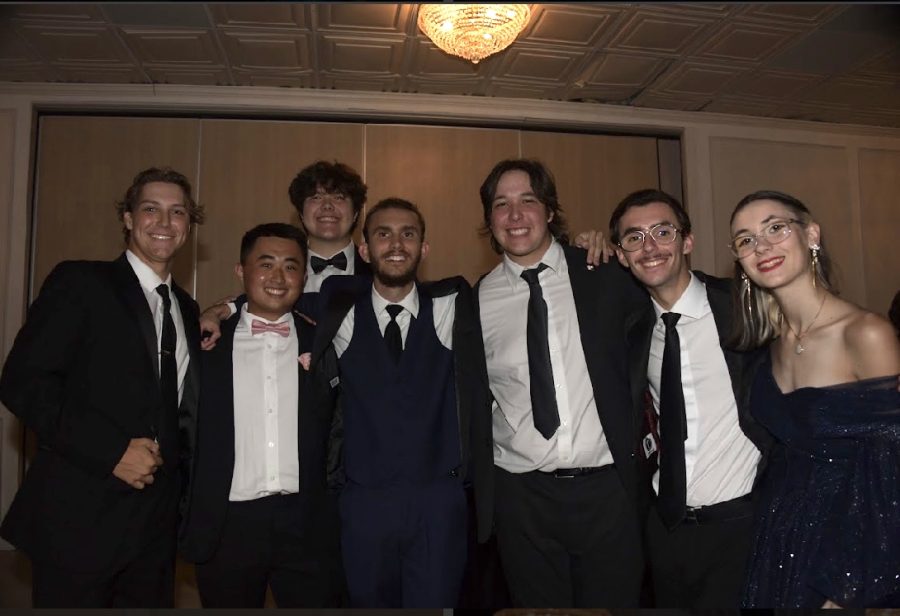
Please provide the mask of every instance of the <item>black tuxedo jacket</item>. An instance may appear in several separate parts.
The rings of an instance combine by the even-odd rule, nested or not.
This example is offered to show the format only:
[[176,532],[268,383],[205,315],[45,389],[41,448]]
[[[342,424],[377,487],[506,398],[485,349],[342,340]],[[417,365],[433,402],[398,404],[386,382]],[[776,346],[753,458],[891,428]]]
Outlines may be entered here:
[[[628,352],[625,326],[635,314],[645,310],[649,302],[647,294],[618,263],[608,263],[589,269],[586,264],[586,251],[574,247],[562,246],[566,258],[584,354],[600,421],[619,476],[625,489],[639,508],[646,505],[646,495],[640,484],[645,474],[641,469],[642,462],[638,454],[638,439],[643,420],[643,405],[634,403],[631,394],[631,375],[628,369]],[[493,515],[493,482],[488,480],[479,485],[483,492],[475,494],[478,507],[479,528],[491,528]],[[479,534],[479,540],[485,540],[487,536]],[[475,299],[479,294],[476,285]]]
[[[194,478],[188,504],[185,527],[181,537],[180,551],[187,561],[202,563],[212,557],[219,543],[226,518],[235,459],[234,442],[233,351],[234,333],[241,316],[240,311],[222,323],[222,335],[215,348],[202,354],[200,398],[197,451],[194,457]],[[321,508],[325,485],[325,453],[329,427],[328,416],[318,414],[316,384],[298,361],[298,447],[300,479],[301,524],[305,527],[312,525],[310,513]],[[312,343],[313,329],[304,318],[294,313],[299,353],[308,352]]]
[[[123,255],[113,262],[62,262],[51,272],[20,330],[0,378],[0,400],[38,435],[38,451],[3,523],[0,534],[35,560],[77,570],[99,572],[127,561],[150,541],[168,541],[174,547],[179,489],[186,481],[196,420],[199,350],[198,310],[195,301],[173,283],[185,328],[190,356],[178,420],[178,434],[161,435],[163,405],[158,382],[158,346],[152,314],[135,273]],[[111,474],[133,438],[159,436],[165,462],[151,485],[136,490]]]
[[[730,280],[711,276],[699,271],[693,271],[694,275],[705,284],[710,307],[713,314],[722,350],[728,369],[737,405],[741,429],[763,454],[757,472],[756,481],[761,477],[773,439],[768,431],[754,420],[750,413],[749,398],[755,373],[767,351],[763,349],[742,352],[730,349],[726,342],[731,334],[733,321],[733,300]],[[628,337],[631,354],[629,360],[632,385],[632,395],[636,405],[645,406],[646,414],[642,435],[656,430],[646,424],[655,421],[655,412],[647,399],[647,371],[652,333],[657,317],[649,302],[645,311],[635,315],[628,326]],[[647,485],[656,465],[647,465]],[[653,418],[646,422],[652,412]]]
[[[457,276],[434,282],[417,283],[420,296],[434,298],[456,293],[454,322],[452,330],[453,358],[456,383],[457,415],[460,438],[461,467],[465,482],[475,484],[477,493],[482,484],[491,480],[492,466],[492,446],[489,397],[483,347],[470,285],[464,278]],[[312,370],[320,384],[332,391],[326,405],[333,414],[333,429],[332,448],[329,458],[331,484],[337,486],[341,484],[340,455],[342,417],[339,402],[339,388],[331,388],[330,384],[339,373],[336,356],[331,343],[346,315],[360,297],[371,292],[373,283],[369,276],[331,276],[323,284],[320,302],[320,319],[315,340],[312,358]]]

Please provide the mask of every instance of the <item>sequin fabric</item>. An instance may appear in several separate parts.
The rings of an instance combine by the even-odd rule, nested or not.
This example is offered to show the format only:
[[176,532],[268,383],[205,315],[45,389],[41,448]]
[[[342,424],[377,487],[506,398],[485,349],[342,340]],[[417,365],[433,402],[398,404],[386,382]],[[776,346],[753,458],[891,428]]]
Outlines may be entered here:
[[867,380],[821,388],[801,388],[784,395],[773,378],[769,359],[759,369],[751,392],[752,415],[777,438],[759,487],[756,528],[743,603],[745,607],[794,607],[819,608],[827,598],[844,607],[887,606],[900,599],[900,396],[897,376]]

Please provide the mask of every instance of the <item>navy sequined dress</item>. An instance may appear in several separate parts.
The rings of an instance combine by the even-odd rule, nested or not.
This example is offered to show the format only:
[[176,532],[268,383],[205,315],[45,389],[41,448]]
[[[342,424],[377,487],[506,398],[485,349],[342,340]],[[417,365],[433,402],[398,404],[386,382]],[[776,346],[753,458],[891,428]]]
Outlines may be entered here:
[[756,530],[743,601],[744,607],[820,607],[827,598],[844,607],[886,607],[900,600],[900,395],[897,391],[897,376],[879,378],[819,388],[804,387],[783,395],[772,376],[771,362],[768,358],[757,373],[751,397],[752,414],[777,438],[759,490]]

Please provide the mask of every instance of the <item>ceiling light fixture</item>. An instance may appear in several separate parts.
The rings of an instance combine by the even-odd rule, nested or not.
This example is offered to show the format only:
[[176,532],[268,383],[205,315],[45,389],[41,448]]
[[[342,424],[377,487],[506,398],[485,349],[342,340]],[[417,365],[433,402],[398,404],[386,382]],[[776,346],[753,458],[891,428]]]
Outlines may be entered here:
[[483,59],[508,47],[525,27],[530,17],[530,9],[528,4],[463,4],[442,3],[419,5],[418,26],[438,47],[447,53],[461,57],[476,64]]

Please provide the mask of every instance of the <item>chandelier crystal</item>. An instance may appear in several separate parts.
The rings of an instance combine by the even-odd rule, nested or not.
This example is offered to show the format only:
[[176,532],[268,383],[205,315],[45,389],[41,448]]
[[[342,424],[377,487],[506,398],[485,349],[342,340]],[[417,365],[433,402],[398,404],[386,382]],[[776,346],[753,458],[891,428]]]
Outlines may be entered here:
[[530,17],[530,7],[526,4],[463,4],[442,3],[419,5],[418,26],[438,47],[447,53],[461,57],[476,64],[483,59],[508,47],[525,27]]

